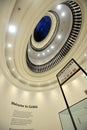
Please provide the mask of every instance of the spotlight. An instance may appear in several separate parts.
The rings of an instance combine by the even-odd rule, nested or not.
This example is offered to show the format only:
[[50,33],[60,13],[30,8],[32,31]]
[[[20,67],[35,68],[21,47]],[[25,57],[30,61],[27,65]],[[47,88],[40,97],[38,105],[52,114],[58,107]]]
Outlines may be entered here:
[[16,29],[17,30],[15,25],[9,25],[8,31],[11,33],[16,33]]

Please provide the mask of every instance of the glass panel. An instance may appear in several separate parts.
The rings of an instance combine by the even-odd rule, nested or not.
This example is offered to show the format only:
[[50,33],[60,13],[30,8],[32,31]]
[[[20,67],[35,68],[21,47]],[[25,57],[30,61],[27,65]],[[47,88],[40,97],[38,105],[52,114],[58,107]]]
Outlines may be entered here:
[[84,100],[75,105],[70,108],[71,111],[74,118],[74,120],[78,130],[87,130],[87,99]]
[[[87,98],[83,100],[76,104],[71,107],[70,108],[72,114],[77,128],[77,130],[87,130]],[[63,111],[60,113],[60,118],[62,126],[62,130],[76,130],[74,128],[71,120],[67,109]]]
[[62,130],[75,130],[72,123],[70,116],[68,112],[68,110],[64,110],[64,111],[60,113],[60,117],[62,128]]
[[40,42],[45,39],[49,32],[51,27],[51,18],[48,16],[44,16],[37,25],[34,31],[34,39],[38,42]]

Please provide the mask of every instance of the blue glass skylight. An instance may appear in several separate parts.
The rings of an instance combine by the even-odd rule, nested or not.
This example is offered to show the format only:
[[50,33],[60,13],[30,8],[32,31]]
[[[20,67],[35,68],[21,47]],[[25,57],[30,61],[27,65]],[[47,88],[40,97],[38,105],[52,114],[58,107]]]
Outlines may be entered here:
[[40,42],[45,39],[49,32],[51,27],[51,18],[48,16],[44,16],[37,25],[34,31],[34,38],[36,42]]

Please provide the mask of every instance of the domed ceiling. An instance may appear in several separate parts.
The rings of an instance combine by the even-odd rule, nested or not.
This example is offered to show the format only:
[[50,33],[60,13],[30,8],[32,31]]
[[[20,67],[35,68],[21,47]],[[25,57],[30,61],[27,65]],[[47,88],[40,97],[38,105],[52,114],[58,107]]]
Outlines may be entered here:
[[[54,1],[48,0],[45,4],[44,1],[39,2],[39,1],[32,2],[32,0],[28,1],[18,1],[14,0],[12,1],[11,1],[9,6],[6,2],[7,7],[5,6],[5,2],[1,2],[4,6],[3,10],[2,22],[4,23],[2,27],[2,37],[3,45],[0,45],[1,47],[1,52],[3,57],[4,57],[1,61],[1,68],[4,74],[9,81],[13,84],[20,88],[22,88],[28,90],[34,90],[36,91],[45,90],[57,87],[57,82],[56,75],[59,71],[70,59],[75,58],[80,64],[84,63],[85,57],[83,58],[80,54],[86,55],[85,51],[87,46],[86,44],[82,45],[81,42],[85,42],[83,38],[84,33],[86,32],[85,25],[86,17],[85,10],[87,10],[85,5],[83,1],[79,0],[69,1]],[[7,20],[4,21],[4,17],[5,15]],[[8,12],[6,15],[6,11]]]

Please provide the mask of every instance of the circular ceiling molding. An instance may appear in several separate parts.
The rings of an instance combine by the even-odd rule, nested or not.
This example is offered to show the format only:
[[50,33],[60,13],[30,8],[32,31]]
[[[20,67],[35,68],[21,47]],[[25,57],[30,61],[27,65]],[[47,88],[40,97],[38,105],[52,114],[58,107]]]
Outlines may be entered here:
[[[24,37],[27,26],[29,23],[29,21],[26,22],[28,23],[26,26],[25,22],[21,23],[16,26],[16,24],[13,24],[18,22],[14,22],[15,16],[13,12],[16,12],[15,8],[14,8],[9,22],[8,31],[6,34],[5,52],[5,62],[7,71],[5,70],[7,78],[14,84],[19,87],[24,89],[31,90],[39,91],[40,90],[45,90],[53,88],[57,86],[56,74],[54,66],[58,67],[60,66],[56,66],[63,59],[70,50],[75,43],[75,42],[77,38],[81,27],[82,19],[82,15],[80,7],[76,2],[70,1],[68,1],[63,3],[56,5],[46,13],[43,15],[41,20],[39,20],[40,22],[39,22],[35,23],[36,26],[32,29],[31,34],[32,35],[28,35],[30,27],[28,30],[27,35],[26,35],[23,40],[22,36]],[[34,34],[37,27],[41,21],[42,19],[47,17],[50,21],[51,19],[50,23],[49,28],[44,37],[45,38],[40,39],[39,41],[35,39]],[[24,15],[24,11],[22,16],[24,21],[26,21],[28,15],[27,14],[25,18]],[[20,18],[16,20],[22,21],[22,18],[18,17]],[[22,34],[21,36],[22,31],[22,29],[24,29]],[[25,40],[26,38],[27,36],[27,40]],[[48,25],[44,26],[47,27],[47,26]],[[35,20],[34,18],[33,21]],[[8,72],[9,74],[6,73]]]
[[[58,16],[55,12],[51,11],[47,12],[47,13],[39,22],[36,26],[32,35],[31,34],[30,43],[28,47],[29,49],[29,46],[34,50],[38,52],[38,51],[42,51],[43,50],[49,46],[49,44],[51,44],[55,37],[57,33],[59,24],[59,20]],[[40,27],[38,28],[40,28],[39,32],[40,31],[38,34],[37,39],[41,37],[41,36],[41,35],[45,35],[46,36],[42,36],[43,37],[42,40],[37,41],[36,39],[35,41],[35,36],[36,38],[35,34],[35,30],[36,30],[39,25]],[[44,20],[43,24],[44,27],[42,27],[41,23],[42,21],[43,20]],[[45,21],[44,18],[48,18],[50,20],[45,19]],[[41,29],[44,29],[42,32]],[[49,27],[49,31],[48,29]],[[47,36],[46,34],[47,32]]]
[[[82,15],[80,7],[76,2],[72,1],[68,1],[56,6],[52,9],[51,10],[52,13],[57,15],[56,16],[55,22],[56,24],[59,20],[59,26],[56,26],[57,29],[55,37],[54,36],[52,40],[52,36],[49,36],[49,41],[46,39],[45,38],[43,43],[43,41],[40,41],[40,45],[34,40],[32,40],[32,37],[30,40],[28,44],[28,46],[26,50],[26,61],[29,68],[30,69],[34,72],[38,72],[39,73],[44,72],[50,69],[51,69],[61,61],[67,54],[73,46],[74,45],[80,30],[82,21]],[[34,41],[34,45],[33,46],[33,41]],[[52,18],[53,24],[54,22]],[[52,31],[49,31],[53,33],[54,34]],[[37,26],[36,27],[37,29]],[[37,46],[34,46],[35,45]]]

